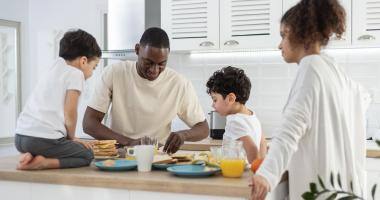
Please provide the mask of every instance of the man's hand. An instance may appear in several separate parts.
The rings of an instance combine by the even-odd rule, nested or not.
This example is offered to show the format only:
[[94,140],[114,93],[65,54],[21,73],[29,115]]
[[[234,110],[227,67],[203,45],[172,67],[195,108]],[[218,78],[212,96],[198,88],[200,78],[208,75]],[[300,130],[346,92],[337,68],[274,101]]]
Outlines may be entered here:
[[163,151],[168,153],[171,154],[177,152],[182,144],[184,144],[185,138],[185,137],[184,133],[178,133],[172,132],[166,141]]
[[94,142],[88,141],[88,142],[75,137],[72,141],[76,142],[77,143],[82,144],[85,148],[89,149],[93,149]]
[[263,177],[259,175],[254,175],[250,184],[248,185],[253,188],[251,190],[251,195],[250,200],[265,200],[265,198],[267,194],[270,190],[270,186],[267,180]]

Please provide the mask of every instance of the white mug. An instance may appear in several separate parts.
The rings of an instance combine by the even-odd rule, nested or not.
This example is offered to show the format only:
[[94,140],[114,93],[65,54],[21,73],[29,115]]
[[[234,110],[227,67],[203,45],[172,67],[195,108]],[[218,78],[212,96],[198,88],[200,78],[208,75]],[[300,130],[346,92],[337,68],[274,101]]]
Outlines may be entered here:
[[130,148],[127,149],[127,154],[130,156],[134,156],[136,157],[138,170],[140,172],[147,172],[151,171],[152,164],[154,155],[154,145],[137,145],[137,146]]

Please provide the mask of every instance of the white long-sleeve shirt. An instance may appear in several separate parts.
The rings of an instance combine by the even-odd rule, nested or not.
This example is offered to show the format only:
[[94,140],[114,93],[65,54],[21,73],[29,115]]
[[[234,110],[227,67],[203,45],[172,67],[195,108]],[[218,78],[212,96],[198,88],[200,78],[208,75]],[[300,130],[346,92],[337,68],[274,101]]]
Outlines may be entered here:
[[340,173],[343,188],[349,190],[351,180],[354,187],[354,192],[360,195],[361,191],[365,192],[365,184],[366,180],[365,173],[365,112],[369,99],[358,84],[352,81],[332,59],[325,55],[309,55],[300,60],[298,72],[283,112],[282,123],[271,143],[268,154],[257,173],[265,177],[269,181],[272,191],[278,183],[283,172],[287,169],[289,173],[289,196],[291,200],[301,199],[301,195],[309,189],[309,183],[314,182],[318,185],[318,175],[323,179],[325,186],[330,187],[330,172]]

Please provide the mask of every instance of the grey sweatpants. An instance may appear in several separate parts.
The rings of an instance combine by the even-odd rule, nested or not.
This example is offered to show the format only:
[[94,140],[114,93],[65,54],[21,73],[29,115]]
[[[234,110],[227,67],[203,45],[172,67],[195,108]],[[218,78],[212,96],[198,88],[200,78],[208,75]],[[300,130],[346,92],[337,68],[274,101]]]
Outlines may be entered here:
[[88,149],[81,144],[72,141],[65,138],[55,139],[50,139],[34,137],[16,134],[15,139],[15,145],[18,151],[22,153],[30,152],[34,156],[39,155],[43,156],[47,158],[55,158],[59,160],[60,164],[60,168],[69,168],[87,166],[89,165],[94,157],[92,150]]

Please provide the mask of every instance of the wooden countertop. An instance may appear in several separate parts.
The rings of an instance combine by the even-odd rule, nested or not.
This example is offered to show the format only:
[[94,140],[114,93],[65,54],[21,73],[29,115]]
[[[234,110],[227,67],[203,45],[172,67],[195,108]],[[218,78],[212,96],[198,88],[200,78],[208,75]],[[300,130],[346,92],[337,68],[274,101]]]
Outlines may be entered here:
[[[185,144],[181,146],[180,150],[199,151],[209,151],[211,146],[221,146],[222,144],[222,140],[215,140],[211,138],[207,138],[203,140],[198,142],[185,142]],[[370,158],[380,158],[380,147],[372,140],[367,140],[366,143],[366,156]],[[270,145],[270,139],[267,139],[268,145]]]
[[195,142],[185,142],[180,148],[181,150],[194,151],[209,151],[211,146],[221,146],[222,144],[222,140],[216,140],[211,138],[207,138],[201,141]]
[[367,140],[366,145],[366,150],[367,148],[366,153],[367,157],[372,158],[380,158],[380,148],[376,143],[374,140]]
[[98,170],[93,164],[87,167],[68,169],[41,170],[37,171],[26,171],[16,170],[16,165],[18,161],[18,156],[0,158],[0,180],[15,181],[42,183],[70,185],[95,187],[110,188],[151,191],[175,193],[181,193],[222,196],[241,197],[245,198],[249,197],[250,190],[248,186],[248,180],[251,172],[245,172],[242,178],[225,178],[220,175],[217,175],[205,178],[184,178],[175,176],[165,171],[137,172],[136,170],[119,172],[107,172]]

